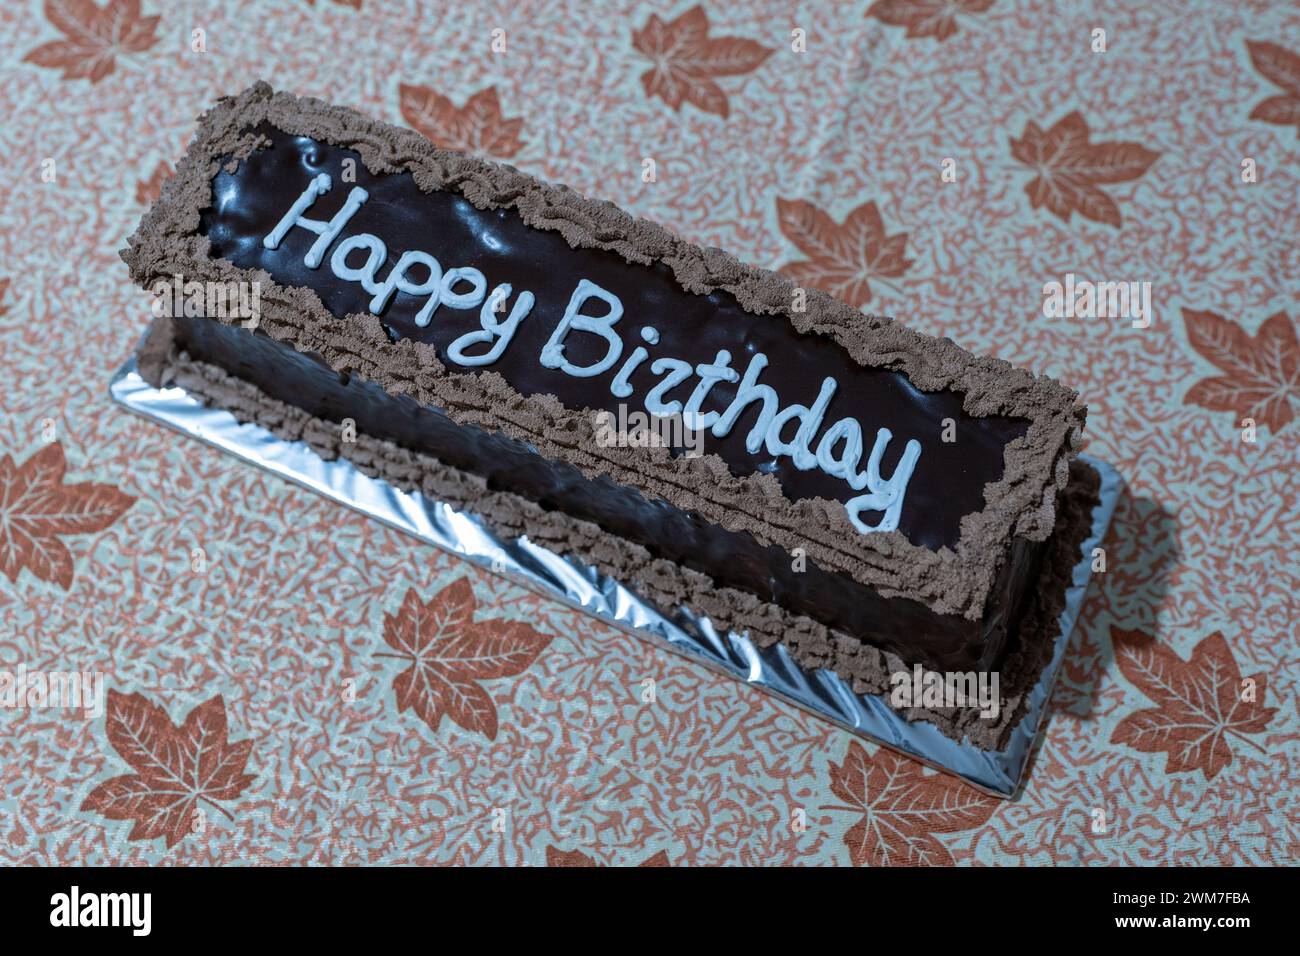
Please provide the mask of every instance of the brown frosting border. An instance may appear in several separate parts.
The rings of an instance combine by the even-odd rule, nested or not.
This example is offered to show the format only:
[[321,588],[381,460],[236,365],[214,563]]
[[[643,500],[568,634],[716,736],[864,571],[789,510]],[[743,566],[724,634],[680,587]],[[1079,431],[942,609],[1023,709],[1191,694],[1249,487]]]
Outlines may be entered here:
[[[561,555],[575,556],[626,585],[663,610],[685,607],[708,616],[720,632],[746,633],[762,649],[781,642],[804,670],[831,669],[855,692],[888,696],[891,674],[912,668],[898,657],[743,591],[719,586],[705,574],[653,557],[644,547],[609,533],[593,523],[545,509],[524,496],[490,489],[482,477],[453,468],[435,458],[359,433],[353,442],[343,442],[340,427],[273,398],[217,366],[191,360],[173,341],[169,319],[155,320],[137,355],[139,372],[155,387],[176,384],[206,404],[230,411],[238,420],[260,424],[285,441],[302,441],[327,460],[346,459],[365,474],[479,515],[501,538],[523,535]],[[970,741],[985,749],[1002,749],[1027,708],[1029,696],[1053,652],[1066,591],[1098,501],[1099,475],[1088,464],[1075,460],[1067,487],[1057,495],[1058,525],[1049,541],[1031,601],[1000,667],[1001,712],[996,720],[981,718],[975,708],[909,708],[898,711],[908,721],[928,721],[951,739]]]
[[[979,619],[1011,536],[1045,540],[1056,523],[1056,497],[1067,482],[1086,414],[1074,391],[1001,360],[974,356],[949,340],[922,335],[886,318],[862,313],[824,293],[808,290],[806,312],[790,313],[794,283],[777,273],[747,265],[721,250],[690,244],[655,224],[559,185],[550,185],[515,169],[438,148],[416,133],[367,118],[350,109],[278,92],[261,81],[234,97],[223,98],[201,117],[196,137],[122,253],[134,281],[145,287],[176,273],[193,280],[261,282],[261,331],[304,352],[315,353],[339,373],[360,374],[390,391],[445,410],[453,419],[530,442],[545,455],[571,463],[589,477],[608,475],[729,529],[747,531],[763,544],[800,549],[821,567],[841,571],[887,597],[909,597],[944,613]],[[912,544],[899,531],[862,535],[852,526],[839,503],[820,498],[791,501],[769,474],[734,478],[718,455],[673,459],[666,449],[602,448],[595,439],[592,410],[567,408],[552,396],[523,397],[494,372],[460,372],[445,368],[430,345],[388,338],[378,318],[362,312],[336,319],[311,289],[282,287],[262,270],[246,270],[209,257],[208,239],[197,231],[222,157],[246,157],[260,142],[250,128],[265,121],[293,135],[305,135],[357,151],[372,174],[410,171],[421,190],[454,189],[479,208],[513,207],[530,226],[559,232],[571,246],[611,250],[633,263],[664,262],[688,293],[730,292],[746,310],[789,322],[798,333],[827,335],[863,365],[901,370],[922,390],[958,389],[971,416],[999,414],[1030,419],[1028,434],[1006,447],[1003,478],[984,487],[985,509],[962,519],[958,546],[934,551]]]

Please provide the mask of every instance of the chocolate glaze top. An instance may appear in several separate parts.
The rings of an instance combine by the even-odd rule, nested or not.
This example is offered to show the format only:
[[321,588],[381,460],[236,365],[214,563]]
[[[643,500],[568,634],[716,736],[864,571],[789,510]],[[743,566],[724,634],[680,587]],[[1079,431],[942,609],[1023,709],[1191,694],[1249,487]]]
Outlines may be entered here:
[[[259,332],[319,359],[340,375],[357,376],[446,413],[452,420],[526,442],[548,458],[575,466],[587,479],[605,477],[731,530],[751,534],[760,544],[801,551],[820,567],[848,575],[883,596],[918,600],[938,613],[983,620],[1013,539],[1046,540],[1058,520],[1057,495],[1068,481],[1087,415],[1076,391],[992,356],[972,354],[949,339],[923,335],[885,316],[865,314],[823,292],[809,289],[803,311],[792,310],[793,282],[777,273],[747,264],[722,250],[694,245],[652,222],[558,184],[545,182],[513,168],[438,147],[413,130],[387,124],[340,105],[281,92],[259,81],[236,95],[223,97],[200,117],[195,137],[121,252],[134,282],[150,290],[181,275],[187,280],[262,284]],[[974,417],[1007,416],[1028,420],[1026,435],[1005,445],[1003,477],[983,489],[984,507],[961,518],[957,545],[936,550],[915,544],[901,531],[860,534],[839,501],[820,497],[792,499],[772,473],[731,474],[724,457],[709,450],[699,458],[672,457],[664,448],[608,447],[593,426],[592,409],[570,407],[551,394],[525,396],[495,371],[465,372],[440,360],[434,344],[392,336],[381,319],[360,310],[339,319],[310,287],[283,285],[262,268],[246,268],[211,253],[211,241],[201,230],[201,214],[213,205],[216,176],[268,143],[256,130],[263,123],[289,134],[356,151],[373,175],[410,173],[420,191],[448,191],[481,210],[512,209],[528,227],[559,234],[572,249],[605,250],[634,265],[667,267],[682,290],[692,294],[728,293],[748,312],[804,335],[833,342],[863,368],[899,371],[921,391],[959,393],[963,408]],[[239,317],[217,317],[216,322],[239,324]]]
[[[743,309],[729,292],[695,294],[685,291],[663,264],[639,265],[601,249],[573,249],[559,233],[531,228],[512,208],[480,209],[454,191],[421,191],[409,173],[372,174],[354,151],[263,125],[257,129],[270,143],[214,178],[211,207],[203,211],[200,231],[210,239],[210,254],[244,268],[266,270],[280,285],[312,288],[335,317],[365,311],[370,297],[358,283],[334,276],[327,260],[316,270],[302,262],[316,235],[294,227],[274,251],[261,244],[316,173],[329,172],[335,184],[305,215],[327,221],[342,205],[353,184],[340,182],[344,159],[355,161],[356,181],[370,196],[336,241],[365,231],[381,238],[389,250],[382,277],[405,250],[431,253],[445,269],[466,265],[481,270],[491,287],[508,282],[515,292],[530,290],[538,300],[505,352],[491,367],[523,395],[550,394],[572,408],[636,410],[659,378],[649,370],[659,356],[710,362],[720,349],[730,351],[732,367],[743,372],[752,353],[763,352],[770,362],[758,381],[774,386],[783,404],[812,405],[823,378],[831,376],[839,383],[817,436],[839,417],[857,418],[869,452],[877,427],[888,427],[894,435],[883,460],[882,474],[890,475],[910,437],[922,443],[922,454],[907,489],[898,529],[914,544],[933,549],[958,542],[961,518],[984,508],[984,486],[1002,477],[1004,445],[1026,433],[1030,422],[1019,417],[967,415],[959,391],[921,392],[902,373],[860,365],[832,340],[804,334]],[[625,342],[622,358],[607,374],[581,379],[541,365],[538,357],[578,282],[585,277],[621,299],[625,313],[615,328]],[[719,455],[734,475],[773,473],[788,497],[846,500],[861,493],[819,469],[799,471],[788,457],[746,451],[745,438],[758,415],[752,407],[724,439],[705,434],[704,451]],[[398,292],[381,317],[392,336],[431,343],[445,362],[447,345],[459,335],[478,328],[478,311],[439,307],[428,327],[416,327],[413,318],[427,299]],[[656,327],[661,338],[631,379],[634,394],[623,400],[610,393],[609,384],[648,324]],[[575,332],[566,341],[566,355],[579,365],[600,358],[605,348],[595,337]],[[723,410],[735,395],[735,385],[717,384],[703,410]],[[667,396],[684,401],[695,384],[693,376]],[[956,421],[956,442],[941,441],[943,420]],[[583,310],[596,315],[603,307],[593,299]]]

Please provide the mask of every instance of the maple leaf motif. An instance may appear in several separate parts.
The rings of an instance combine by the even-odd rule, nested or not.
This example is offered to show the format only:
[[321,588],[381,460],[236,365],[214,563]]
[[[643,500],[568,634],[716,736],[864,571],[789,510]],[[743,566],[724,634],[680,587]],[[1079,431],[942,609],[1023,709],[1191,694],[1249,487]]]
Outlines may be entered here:
[[873,277],[901,277],[914,262],[905,257],[908,233],[886,236],[883,223],[875,203],[870,201],[854,209],[840,226],[815,205],[803,200],[788,201],[777,197],[778,224],[784,236],[810,259],[789,263],[780,270],[800,285],[822,289],[859,308],[871,300],[871,291],[867,280]]
[[[546,847],[546,866],[553,868],[594,867],[599,866],[593,858],[579,851],[562,851],[552,847]],[[650,868],[671,867],[671,863],[666,851],[661,850],[639,863],[637,868]]]
[[148,206],[161,194],[162,185],[174,172],[173,168],[165,161],[159,161],[154,171],[148,179],[137,181],[136,192],[137,203]]
[[1090,131],[1082,116],[1076,111],[1068,114],[1044,133],[1034,122],[1029,122],[1021,139],[1010,139],[1012,157],[1038,173],[1025,187],[1033,208],[1045,207],[1067,224],[1072,212],[1078,211],[1085,218],[1119,228],[1122,220],[1117,204],[1099,186],[1135,180],[1143,174],[1160,155],[1133,142],[1089,143]]
[[88,79],[94,84],[114,71],[117,54],[141,52],[155,46],[159,40],[156,31],[160,16],[141,17],[139,0],[110,0],[101,8],[92,0],[45,0],[44,11],[46,17],[66,38],[41,45],[30,51],[23,60],[45,68],[62,69],[64,79]]
[[457,108],[449,98],[426,86],[399,84],[399,100],[402,116],[409,125],[436,145],[447,149],[506,158],[515,156],[523,146],[519,138],[523,123],[523,117],[504,119],[496,89],[490,86],[471,95],[462,108]]
[[425,604],[413,588],[408,591],[397,615],[384,614],[384,641],[398,653],[377,655],[409,660],[412,665],[393,679],[400,713],[411,708],[435,733],[444,715],[466,730],[481,732],[490,739],[497,737],[498,719],[493,699],[478,682],[520,675],[552,640],[525,623],[502,620],[473,621],[476,601],[469,578],[458,579]]
[[754,41],[738,37],[708,37],[709,24],[702,8],[697,5],[668,23],[652,13],[642,30],[632,30],[633,48],[655,65],[640,78],[647,97],[658,97],[678,112],[683,103],[691,103],[703,111],[719,115],[725,118],[729,116],[729,101],[726,93],[715,81],[715,77],[742,75],[756,70],[774,51]]
[[1224,636],[1216,631],[1194,647],[1189,662],[1141,631],[1129,631],[1112,626],[1111,631],[1117,662],[1123,675],[1157,706],[1124,716],[1112,733],[1111,742],[1124,744],[1142,752],[1167,754],[1166,773],[1201,770],[1208,781],[1232,762],[1229,736],[1257,746],[1242,735],[1264,732],[1277,709],[1262,706],[1267,680],[1265,673],[1254,675],[1255,701],[1242,701],[1243,684],[1240,671]]
[[905,26],[907,38],[933,37],[939,41],[943,41],[957,32],[957,14],[962,13],[974,14],[987,11],[994,0],[878,0],[867,11],[867,16],[873,16],[890,26]]
[[1251,418],[1277,432],[1296,417],[1292,402],[1300,400],[1300,347],[1295,329],[1285,312],[1276,313],[1265,321],[1253,338],[1240,326],[1215,313],[1183,308],[1189,342],[1197,352],[1225,374],[1202,379],[1193,385],[1183,403]]
[[1252,63],[1263,77],[1283,90],[1284,94],[1271,96],[1258,103],[1251,111],[1250,119],[1281,125],[1294,125],[1300,139],[1300,56],[1276,44],[1262,41],[1246,41]]
[[847,805],[821,807],[863,815],[844,835],[854,865],[889,866],[953,865],[954,859],[935,834],[971,829],[988,822],[999,801],[944,775],[926,775],[920,765],[881,747],[872,759],[861,745],[851,740],[842,765],[829,764],[831,791]]
[[131,841],[164,838],[169,849],[192,831],[195,811],[205,803],[233,820],[232,815],[215,801],[235,801],[256,778],[244,772],[254,742],[250,739],[229,743],[225,705],[220,694],[194,708],[179,727],[172,722],[166,711],[137,692],[129,695],[110,690],[107,697],[106,726],[108,739],[113,748],[135,772],[111,778],[93,789],[83,802],[80,810],[98,813],[111,820],[132,820]]
[[73,559],[59,537],[102,531],[114,523],[136,499],[110,485],[87,482],[65,485],[63,481],[66,463],[61,445],[53,442],[34,454],[23,465],[17,465],[9,454],[0,457],[0,570],[14,583],[23,567],[40,579],[69,589],[73,576]]

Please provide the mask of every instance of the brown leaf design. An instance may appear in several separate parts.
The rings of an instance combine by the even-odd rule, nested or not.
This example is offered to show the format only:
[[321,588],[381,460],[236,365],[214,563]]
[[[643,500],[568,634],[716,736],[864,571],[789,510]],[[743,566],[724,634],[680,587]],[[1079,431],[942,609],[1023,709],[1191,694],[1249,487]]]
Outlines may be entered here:
[[111,820],[133,820],[130,840],[151,840],[163,836],[169,849],[192,831],[195,811],[204,803],[233,820],[229,812],[215,801],[235,801],[256,778],[244,772],[254,742],[250,739],[230,743],[224,701],[219,694],[193,709],[178,728],[164,709],[138,693],[128,695],[109,690],[106,715],[107,736],[114,749],[135,772],[114,777],[95,787],[82,803],[81,810],[99,813]]
[[87,79],[95,83],[114,72],[116,55],[144,51],[159,43],[156,31],[160,16],[141,16],[140,0],[109,0],[102,8],[92,0],[44,0],[44,14],[49,21],[66,38],[44,44],[30,51],[23,60],[43,67],[62,70],[62,79]]
[[1183,309],[1189,342],[1197,352],[1225,374],[1203,379],[1194,384],[1183,401],[1210,410],[1252,418],[1277,432],[1295,418],[1294,402],[1300,399],[1300,345],[1295,328],[1284,311],[1267,318],[1253,338],[1240,326],[1213,312]]
[[868,9],[867,14],[891,26],[905,26],[907,38],[933,37],[941,42],[958,32],[957,15],[981,13],[989,9],[994,0],[878,0]]
[[1125,677],[1158,706],[1126,715],[1113,731],[1111,740],[1143,752],[1167,754],[1166,772],[1202,771],[1207,779],[1212,779],[1233,761],[1229,737],[1259,747],[1242,735],[1264,732],[1277,709],[1263,706],[1267,676],[1263,673],[1255,674],[1256,701],[1243,702],[1241,672],[1223,635],[1217,632],[1202,640],[1193,650],[1190,661],[1184,661],[1175,652],[1144,633],[1111,627],[1118,666]]
[[399,100],[402,116],[409,125],[438,146],[453,150],[506,158],[515,156],[523,146],[519,138],[523,123],[523,117],[503,118],[496,87],[488,87],[470,96],[463,108],[457,108],[449,98],[426,86],[399,84]]
[[648,98],[658,97],[678,112],[684,103],[691,103],[701,110],[725,117],[729,117],[729,101],[726,93],[715,81],[716,77],[739,76],[756,70],[774,51],[754,41],[738,37],[708,37],[709,24],[704,10],[697,5],[673,20],[665,22],[652,13],[643,28],[632,32],[632,44],[635,50],[653,63],[653,67],[640,77]]
[[0,315],[3,315],[7,312],[8,308],[4,301],[10,285],[11,280],[7,277],[0,280]]
[[881,747],[872,759],[858,742],[850,741],[842,766],[830,762],[830,788],[845,805],[823,807],[862,815],[845,833],[844,840],[854,865],[889,866],[953,865],[954,861],[948,849],[938,840],[937,835],[972,829],[989,821],[999,801],[947,776],[925,774],[921,765]]
[[[581,868],[598,866],[594,859],[579,851],[562,851],[553,847],[546,847],[546,866],[553,868]],[[648,868],[671,867],[671,863],[666,851],[661,850],[649,857],[639,864],[637,868]]]
[[812,203],[802,200],[785,200],[777,198],[778,224],[785,237],[810,258],[788,264],[781,270],[801,286],[822,289],[859,308],[871,300],[871,292],[868,280],[873,277],[901,277],[910,267],[913,261],[905,257],[908,233],[900,233],[887,237],[876,203],[870,201],[854,209],[841,225]]
[[1090,130],[1078,111],[1068,114],[1045,132],[1035,123],[1029,122],[1021,139],[1010,141],[1012,156],[1038,174],[1025,186],[1033,208],[1045,207],[1067,224],[1073,211],[1094,221],[1119,227],[1122,220],[1117,204],[1100,186],[1134,180],[1142,176],[1159,155],[1138,144],[1123,142],[1089,143]]
[[424,603],[413,588],[408,591],[397,615],[385,614],[384,641],[398,653],[377,655],[409,660],[412,664],[393,680],[399,711],[413,710],[435,733],[444,715],[466,730],[479,732],[494,740],[498,729],[497,711],[491,697],[479,682],[519,675],[531,664],[552,639],[521,622],[499,620],[473,621],[476,601],[469,578],[460,578]]
[[1263,77],[1284,91],[1281,95],[1270,96],[1256,105],[1250,113],[1250,119],[1281,125],[1294,125],[1300,139],[1300,56],[1274,43],[1262,41],[1246,41],[1252,63]]
[[174,171],[170,164],[165,161],[159,161],[149,179],[137,181],[136,192],[137,202],[141,205],[147,206],[157,199],[161,192],[163,183],[172,175]]
[[69,588],[73,578],[73,560],[60,536],[99,532],[112,525],[136,499],[110,485],[87,482],[63,485],[66,463],[61,445],[53,442],[31,456],[24,464],[18,466],[9,454],[0,457],[0,570],[14,583],[24,567],[39,579]]

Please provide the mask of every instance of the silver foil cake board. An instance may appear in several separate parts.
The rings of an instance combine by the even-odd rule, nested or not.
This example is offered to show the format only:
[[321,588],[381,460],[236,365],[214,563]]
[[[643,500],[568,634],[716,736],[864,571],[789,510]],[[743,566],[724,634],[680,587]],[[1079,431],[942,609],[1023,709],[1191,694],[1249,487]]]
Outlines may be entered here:
[[1009,798],[1016,792],[1047,710],[1048,699],[1087,590],[1092,549],[1100,544],[1113,514],[1122,479],[1108,463],[1083,456],[1101,474],[1100,499],[1069,586],[1052,657],[1029,696],[1027,709],[1002,750],[989,750],[947,737],[929,722],[908,722],[880,696],[856,694],[833,671],[802,669],[780,643],[760,650],[744,635],[718,632],[708,618],[683,609],[661,609],[642,600],[629,588],[575,558],[561,556],[522,537],[504,540],[479,518],[417,492],[404,492],[365,474],[345,459],[326,461],[305,443],[281,440],[259,425],[240,422],[226,410],[207,407],[179,387],[156,389],[140,378],[133,358],[112,378],[110,397],[133,412],[180,431],[513,580],[789,702],[865,738],[953,775],[990,794]]

